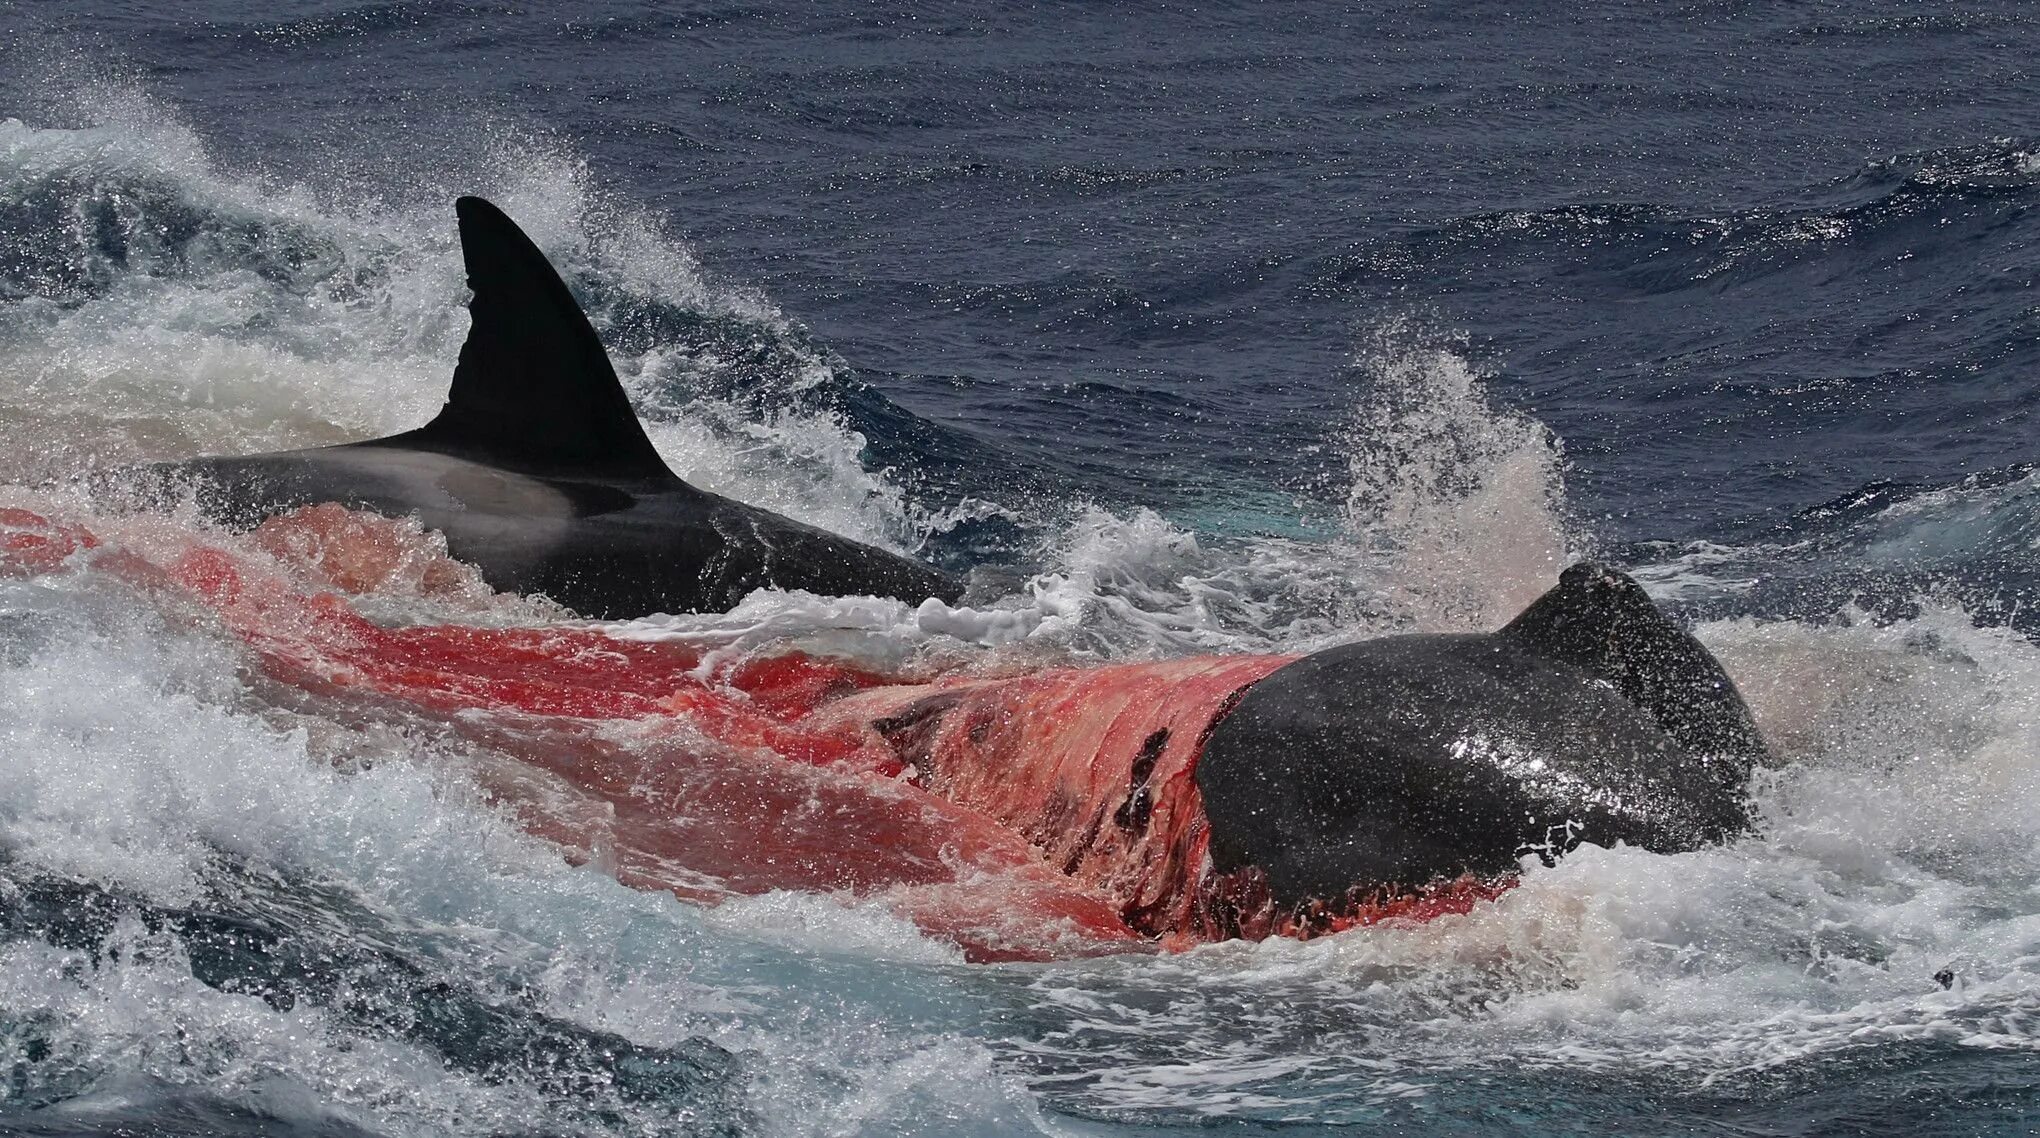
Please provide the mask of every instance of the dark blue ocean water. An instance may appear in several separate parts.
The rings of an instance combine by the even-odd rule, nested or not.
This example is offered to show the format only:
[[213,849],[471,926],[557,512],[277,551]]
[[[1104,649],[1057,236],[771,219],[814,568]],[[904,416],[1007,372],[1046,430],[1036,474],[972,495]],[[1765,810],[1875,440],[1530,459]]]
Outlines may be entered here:
[[2040,360],[2035,244],[2040,238],[2040,15],[2017,3],[1477,3],[1377,5],[145,3],[0,2],[0,477],[26,487],[104,462],[329,442],[413,426],[436,408],[465,324],[450,199],[482,192],[524,222],[586,302],[665,453],[693,481],[973,572],[972,601],[1080,657],[1312,646],[1374,630],[1485,625],[1505,616],[1571,553],[1611,556],[1699,622],[1792,764],[1758,792],[1767,828],[1735,849],[1669,860],[1622,850],[1571,860],[1469,925],[1078,966],[967,968],[870,911],[790,896],[707,917],[524,850],[473,853],[494,816],[398,763],[337,782],[327,758],[431,750],[394,727],[302,719],[237,681],[226,641],[162,629],[109,586],[0,591],[0,735],[16,769],[0,777],[0,1126],[28,1133],[1271,1133],[1333,1125],[1358,1133],[2016,1134],[2040,1129]]

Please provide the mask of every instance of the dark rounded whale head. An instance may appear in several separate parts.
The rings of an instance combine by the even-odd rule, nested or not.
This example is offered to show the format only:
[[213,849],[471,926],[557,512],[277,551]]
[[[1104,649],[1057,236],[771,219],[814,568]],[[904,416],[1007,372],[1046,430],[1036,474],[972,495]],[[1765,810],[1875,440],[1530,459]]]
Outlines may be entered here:
[[1612,683],[1681,747],[1698,753],[1735,755],[1756,761],[1765,756],[1765,746],[1737,689],[1716,660],[1694,637],[1661,611],[1634,579],[1618,571],[1584,560],[1565,570],[1558,583],[1500,631],[1549,659],[1564,661]]
[[1696,848],[1747,828],[1746,781],[1766,750],[1740,696],[1717,662],[1623,573],[1582,562],[1506,627],[1491,634],[1396,636],[1341,646],[1293,662],[1254,685],[1213,730],[1197,767],[1216,871],[1260,868],[1277,903],[1286,906],[1513,870],[1526,852],[1554,856],[1580,842],[1629,843],[1665,853]]

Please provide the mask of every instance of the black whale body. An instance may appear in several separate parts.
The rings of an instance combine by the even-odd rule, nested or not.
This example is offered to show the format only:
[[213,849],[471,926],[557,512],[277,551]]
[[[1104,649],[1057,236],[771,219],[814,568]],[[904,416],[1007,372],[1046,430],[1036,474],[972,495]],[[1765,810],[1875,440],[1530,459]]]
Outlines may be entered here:
[[470,287],[472,324],[443,411],[424,428],[369,442],[245,457],[209,457],[148,467],[144,493],[193,487],[199,508],[227,524],[246,527],[296,507],[329,502],[397,517],[412,515],[445,537],[450,554],[476,566],[494,589],[549,596],[586,616],[616,620],[660,612],[725,611],[760,585],[827,594],[956,599],[962,584],[932,567],[694,487],[670,472],[646,436],[591,325],[545,256],[498,208],[479,198],[463,197],[455,204]]
[[1736,687],[1705,648],[1661,612],[1632,578],[1584,561],[1504,628],[1488,634],[1394,636],[1336,647],[1290,663],[1253,685],[1213,730],[1195,772],[1210,825],[1212,864],[1220,873],[1259,866],[1278,905],[1335,902],[1350,893],[1415,888],[1465,875],[1488,878],[1513,870],[1528,852],[1552,857],[1585,840],[1605,847],[1619,841],[1659,852],[1681,852],[1721,841],[1749,827],[1746,783],[1769,753]]

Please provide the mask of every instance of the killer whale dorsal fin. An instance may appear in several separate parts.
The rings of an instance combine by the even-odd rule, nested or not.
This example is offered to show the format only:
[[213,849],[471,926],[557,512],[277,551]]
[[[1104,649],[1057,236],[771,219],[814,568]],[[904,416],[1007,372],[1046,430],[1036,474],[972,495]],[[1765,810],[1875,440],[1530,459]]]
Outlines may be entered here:
[[442,412],[427,426],[382,442],[434,449],[520,470],[659,480],[676,479],[651,445],[590,322],[554,268],[533,242],[498,207],[479,197],[463,196],[455,202],[471,298],[471,324]]

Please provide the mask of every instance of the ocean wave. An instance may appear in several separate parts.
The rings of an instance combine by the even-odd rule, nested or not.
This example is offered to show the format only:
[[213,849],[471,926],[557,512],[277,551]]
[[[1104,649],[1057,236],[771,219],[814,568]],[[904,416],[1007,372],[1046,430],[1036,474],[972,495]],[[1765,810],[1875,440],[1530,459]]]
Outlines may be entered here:
[[1893,258],[1998,234],[2022,232],[2023,215],[2040,197],[2040,154],[2029,141],[2003,140],[1991,144],[1900,155],[1868,164],[1852,175],[1801,191],[1798,201],[1732,212],[1714,212],[1649,202],[1584,202],[1470,215],[1407,231],[1321,262],[1314,274],[1329,287],[1355,285],[1369,276],[1467,255],[1476,250],[1492,255],[1557,259],[1601,282],[1643,294],[1742,286],[1839,258],[1858,266],[1867,257]]
[[1622,554],[1655,594],[1704,614],[1745,614],[1788,619],[1824,619],[1858,611],[1885,620],[1911,620],[1935,604],[1956,605],[1980,626],[2009,628],[2040,639],[2040,473],[2024,463],[1934,487],[1878,482],[1801,512],[1739,542],[1643,543]]

